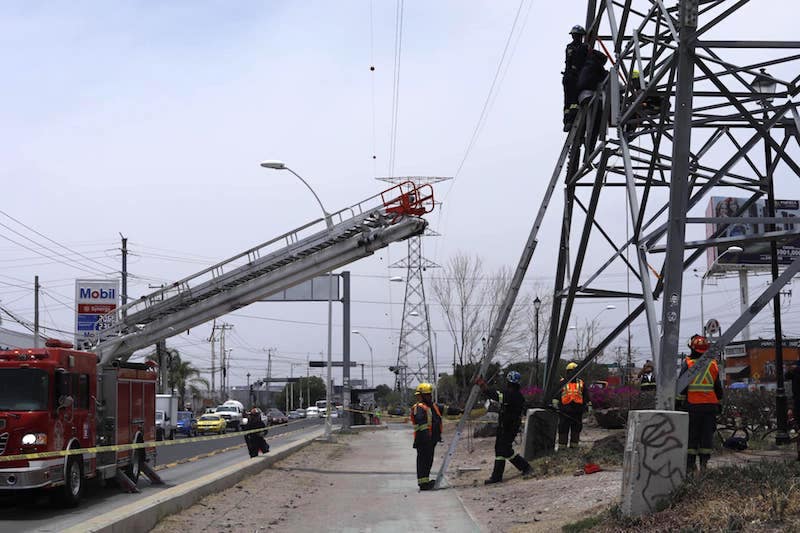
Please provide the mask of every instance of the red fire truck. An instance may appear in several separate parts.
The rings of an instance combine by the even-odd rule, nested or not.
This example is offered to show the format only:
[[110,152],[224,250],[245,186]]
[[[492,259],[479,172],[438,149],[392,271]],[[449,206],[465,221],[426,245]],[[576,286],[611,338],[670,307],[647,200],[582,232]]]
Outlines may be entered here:
[[[73,345],[57,341],[47,341],[46,348],[0,351],[0,457],[154,441],[155,425],[156,371],[146,364],[115,362],[106,367],[99,367],[97,354],[70,349]],[[146,462],[155,462],[155,447],[131,450],[94,452],[49,458],[0,461],[0,491],[21,491],[44,488],[54,490],[64,504],[74,506],[80,500],[87,478],[104,479],[115,478],[128,485],[136,483]]]

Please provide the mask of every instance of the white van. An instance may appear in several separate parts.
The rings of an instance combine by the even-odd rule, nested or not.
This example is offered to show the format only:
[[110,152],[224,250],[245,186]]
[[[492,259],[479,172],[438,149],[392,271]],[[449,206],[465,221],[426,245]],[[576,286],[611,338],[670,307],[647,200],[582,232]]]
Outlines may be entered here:
[[320,409],[315,406],[311,406],[306,409],[306,418],[320,418]]

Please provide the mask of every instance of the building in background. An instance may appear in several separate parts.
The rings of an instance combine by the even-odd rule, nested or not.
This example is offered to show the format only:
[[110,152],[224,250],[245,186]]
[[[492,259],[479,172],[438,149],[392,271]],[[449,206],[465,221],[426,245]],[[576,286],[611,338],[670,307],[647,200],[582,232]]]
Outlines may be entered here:
[[[775,344],[774,339],[757,339],[752,340],[733,342],[726,346],[724,351],[723,380],[725,387],[729,387],[734,383],[744,383],[759,388],[776,389]],[[784,338],[782,342],[784,363],[784,368],[790,368],[794,361],[800,360],[800,339],[792,338]]]
[[[0,350],[5,350],[25,348],[34,348],[34,336],[32,333],[15,331],[0,326]],[[43,347],[46,339],[40,336],[40,346]]]

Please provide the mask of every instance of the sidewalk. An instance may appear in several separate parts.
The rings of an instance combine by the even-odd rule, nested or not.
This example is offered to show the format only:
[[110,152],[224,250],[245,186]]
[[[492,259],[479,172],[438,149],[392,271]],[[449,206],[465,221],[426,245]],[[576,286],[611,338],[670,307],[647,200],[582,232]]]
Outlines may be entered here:
[[[411,433],[408,425],[389,424],[389,430],[365,431],[350,441],[346,453],[321,468],[313,469],[326,487],[325,492],[318,495],[318,503],[313,514],[306,512],[297,513],[280,525],[282,529],[300,531],[374,532],[422,531],[453,532],[477,532],[481,529],[473,522],[453,490],[449,489],[421,492],[417,489],[415,467],[416,453],[411,444]],[[440,466],[437,460],[434,470]]]
[[[454,489],[418,492],[415,473],[416,451],[411,447],[412,435],[408,425],[390,424],[388,429],[365,430],[354,434],[335,435],[336,443],[315,442],[255,475],[242,480],[233,487],[208,496],[181,513],[164,518],[154,529],[153,533],[179,533],[258,532],[281,531],[393,533],[398,531],[467,533],[481,531],[462,504]],[[437,457],[434,470],[441,464]],[[249,461],[262,461],[263,456]]]

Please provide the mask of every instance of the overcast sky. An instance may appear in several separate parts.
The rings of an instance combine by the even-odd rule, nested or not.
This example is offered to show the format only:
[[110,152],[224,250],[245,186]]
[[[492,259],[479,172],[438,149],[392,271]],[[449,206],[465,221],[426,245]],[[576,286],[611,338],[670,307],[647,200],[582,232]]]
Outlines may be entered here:
[[[395,2],[357,1],[186,2],[4,2],[0,8],[0,65],[6,74],[0,90],[0,178],[3,184],[0,224],[0,304],[30,321],[33,317],[32,279],[38,273],[44,290],[42,320],[46,327],[73,331],[74,279],[112,276],[119,268],[119,232],[130,238],[131,297],[150,292],[148,285],[179,279],[320,216],[311,194],[291,174],[260,169],[261,159],[280,159],[308,180],[331,212],[379,193],[385,187],[373,177],[389,175],[396,12]],[[441,237],[425,239],[426,256],[441,265],[459,251],[482,256],[489,270],[516,264],[562,143],[560,73],[570,26],[585,20],[585,3],[524,0],[485,121],[471,150],[467,150],[520,5],[517,1],[426,2],[410,0],[404,6],[394,175],[456,176],[436,188],[442,206],[428,218]],[[265,375],[265,348],[275,348],[274,374],[305,374],[305,357],[319,358],[326,345],[326,305],[259,303],[220,319],[235,326],[227,342],[232,351],[232,385]],[[375,349],[375,380],[392,383],[387,367],[396,361],[403,286],[387,280],[400,273],[386,267],[406,254],[403,242],[348,267],[353,273],[353,328],[363,332]],[[768,14],[750,6],[733,26],[741,38],[796,38],[796,17],[774,17],[774,12],[797,12],[793,2],[772,2]],[[554,274],[561,198],[557,192],[525,289],[547,288]],[[209,324],[168,341],[202,369],[210,368]],[[737,285],[723,282],[706,290],[706,315],[730,324],[737,301]],[[687,338],[699,327],[699,278],[686,277],[684,324]],[[451,360],[452,347],[435,301],[430,301],[442,371]],[[579,302],[575,310],[580,320],[590,320],[612,302]],[[601,330],[609,330],[623,315],[624,302],[614,302],[618,308],[601,314]],[[787,297],[786,334],[800,334],[800,325]],[[365,342],[354,336],[352,359],[369,363]],[[611,200],[600,210],[612,227],[620,209]],[[341,352],[341,311],[334,311],[336,358]],[[778,187],[778,197],[800,198],[796,185],[790,182]],[[633,329],[635,347],[646,348],[645,329],[640,322]],[[752,331],[766,335],[770,316],[762,316]],[[751,280],[753,295],[767,278]],[[4,316],[5,327],[20,329]]]

